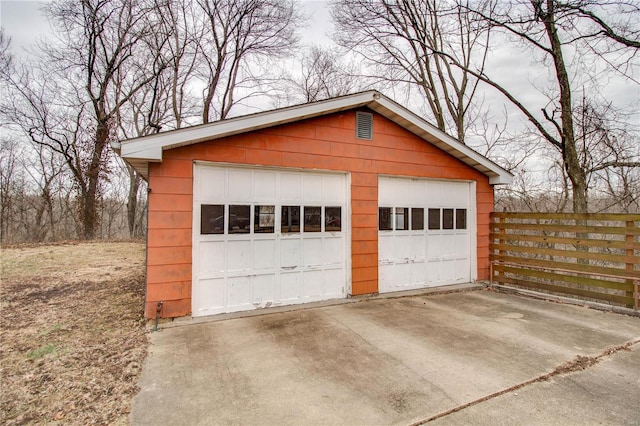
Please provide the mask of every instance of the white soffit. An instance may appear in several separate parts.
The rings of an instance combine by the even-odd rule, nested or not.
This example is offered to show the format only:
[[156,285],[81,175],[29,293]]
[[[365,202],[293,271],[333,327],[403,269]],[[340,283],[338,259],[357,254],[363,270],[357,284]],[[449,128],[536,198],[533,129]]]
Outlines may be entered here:
[[274,110],[156,134],[114,143],[113,147],[120,150],[120,155],[124,159],[146,178],[148,177],[148,162],[161,162],[163,151],[179,147],[239,134],[356,108],[367,107],[403,127],[489,177],[491,184],[510,184],[513,178],[509,172],[437,128],[407,109],[376,91],[368,91],[331,99]]

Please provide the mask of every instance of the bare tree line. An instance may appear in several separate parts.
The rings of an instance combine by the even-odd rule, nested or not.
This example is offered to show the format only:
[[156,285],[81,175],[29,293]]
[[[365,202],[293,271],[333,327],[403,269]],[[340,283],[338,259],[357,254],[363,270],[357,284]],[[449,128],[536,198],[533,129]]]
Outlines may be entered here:
[[[299,4],[291,0],[60,0],[45,5],[45,12],[55,28],[55,37],[39,42],[35,53],[25,59],[12,56],[10,40],[0,32],[1,137],[2,241],[138,236],[144,231],[145,184],[133,169],[123,164],[111,151],[110,142],[227,118],[237,112],[266,109],[265,98],[277,106],[314,101],[371,88],[405,95],[396,100],[409,104],[421,103],[425,118],[516,173],[516,184],[498,191],[498,208],[565,211],[638,211],[640,188],[639,126],[626,113],[601,94],[602,83],[613,74],[639,85],[633,74],[640,46],[640,8],[634,1],[568,0],[479,0],[331,0],[330,5],[335,26],[334,47],[304,46],[299,42],[305,19]],[[547,80],[543,87],[525,81],[516,89],[489,62],[498,42],[526,52]],[[498,120],[481,95],[481,88],[492,88],[510,104]],[[532,158],[546,158],[547,179],[531,178]],[[517,132],[508,124],[524,117],[529,126]],[[542,94],[532,101],[527,91]]]

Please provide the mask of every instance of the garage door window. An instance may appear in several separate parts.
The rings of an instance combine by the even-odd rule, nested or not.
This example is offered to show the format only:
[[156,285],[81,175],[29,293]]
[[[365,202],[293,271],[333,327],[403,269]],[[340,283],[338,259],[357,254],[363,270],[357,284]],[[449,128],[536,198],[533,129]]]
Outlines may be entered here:
[[454,229],[454,209],[442,209],[442,228],[447,230]]
[[321,215],[321,207],[310,207],[304,206],[304,232],[321,232],[321,222],[322,224]]
[[392,208],[388,207],[379,207],[379,230],[393,230],[392,223]]
[[439,230],[440,228],[440,209],[435,209],[432,208],[428,209],[428,229],[431,230]]
[[396,207],[395,210],[395,230],[409,230],[409,219],[408,214],[409,208]]
[[270,206],[256,205],[254,215],[254,233],[274,233],[275,223],[275,206],[271,205]]
[[424,209],[422,208],[411,208],[411,229],[414,230],[424,230]]
[[456,229],[467,229],[466,218],[466,213],[467,213],[466,209],[456,209]]
[[224,234],[224,205],[201,205],[201,234]]
[[281,213],[281,233],[296,233],[300,232],[300,206],[282,206]]
[[337,232],[341,231],[341,207],[325,207],[325,232]]
[[229,205],[229,219],[228,234],[244,234],[250,232],[250,205]]

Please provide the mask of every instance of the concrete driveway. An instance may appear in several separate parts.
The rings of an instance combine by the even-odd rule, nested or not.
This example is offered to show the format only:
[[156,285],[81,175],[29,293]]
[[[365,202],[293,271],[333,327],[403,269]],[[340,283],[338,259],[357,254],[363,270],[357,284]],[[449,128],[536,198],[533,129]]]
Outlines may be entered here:
[[182,326],[151,333],[151,348],[140,381],[141,390],[134,400],[131,416],[132,425],[204,425],[219,424],[282,425],[342,424],[346,425],[411,424],[433,420],[437,424],[640,424],[640,318],[488,291],[471,292],[374,300]]

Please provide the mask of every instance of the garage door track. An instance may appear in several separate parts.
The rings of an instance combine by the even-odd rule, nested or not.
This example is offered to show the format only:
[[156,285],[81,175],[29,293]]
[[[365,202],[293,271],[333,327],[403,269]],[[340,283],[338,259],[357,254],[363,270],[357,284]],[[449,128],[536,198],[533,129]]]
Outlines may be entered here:
[[640,424],[640,318],[487,291],[373,300],[181,326],[152,333],[150,352],[140,380],[141,390],[134,400],[131,416],[132,425],[176,425],[245,424],[275,425],[338,424],[353,425],[422,423],[428,420],[443,424]]

